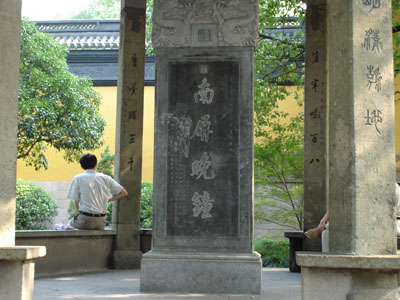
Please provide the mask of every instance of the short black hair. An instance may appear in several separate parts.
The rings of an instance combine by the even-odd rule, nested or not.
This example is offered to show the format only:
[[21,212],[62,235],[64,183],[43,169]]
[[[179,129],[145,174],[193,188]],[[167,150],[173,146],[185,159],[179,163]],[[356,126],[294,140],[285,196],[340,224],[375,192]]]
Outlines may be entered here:
[[80,163],[81,167],[85,170],[92,169],[97,165],[97,160],[96,156],[90,153],[87,153],[83,155],[82,156],[80,159]]

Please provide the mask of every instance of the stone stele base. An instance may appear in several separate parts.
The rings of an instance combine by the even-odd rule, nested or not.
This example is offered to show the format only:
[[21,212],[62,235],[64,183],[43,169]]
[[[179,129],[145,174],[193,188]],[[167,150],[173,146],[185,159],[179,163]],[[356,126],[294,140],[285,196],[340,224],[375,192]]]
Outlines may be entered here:
[[14,247],[0,247],[0,299],[8,299],[31,300],[33,295],[34,279],[34,261],[33,259],[45,256],[46,254],[46,248],[42,246],[34,247],[36,246],[16,246]]
[[259,253],[234,254],[204,253],[155,252],[151,251],[143,255],[141,266],[141,275],[140,288],[141,292],[168,292],[207,293],[252,294],[260,294],[261,290],[261,262]]
[[302,299],[305,300],[400,300],[400,255],[369,255],[363,256],[314,253],[298,252],[296,256],[297,264],[301,266],[302,284]]

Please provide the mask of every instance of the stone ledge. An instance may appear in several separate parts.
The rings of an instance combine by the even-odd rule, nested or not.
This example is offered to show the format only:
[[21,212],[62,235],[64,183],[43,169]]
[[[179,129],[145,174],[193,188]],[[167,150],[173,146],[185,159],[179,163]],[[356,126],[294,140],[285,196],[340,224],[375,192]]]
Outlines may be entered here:
[[86,236],[101,236],[116,235],[118,230],[105,229],[107,230],[21,230],[15,232],[17,238],[28,238],[26,237],[32,238],[39,237],[37,238],[50,237],[63,237]]
[[171,259],[178,260],[194,260],[198,261],[202,260],[213,261],[231,261],[231,262],[236,260],[242,262],[259,262],[261,257],[259,253],[255,252],[251,253],[236,253],[226,254],[211,252],[199,252],[189,253],[191,252],[159,251],[154,252],[150,251],[145,254],[146,259],[159,260]]
[[46,247],[42,246],[14,246],[10,247],[0,247],[0,262],[1,260],[12,261],[17,261],[30,260],[35,258],[44,257],[46,254]]
[[302,267],[315,268],[328,268],[361,269],[394,270],[400,270],[400,255],[377,255],[346,255],[317,252],[296,252],[296,263]]

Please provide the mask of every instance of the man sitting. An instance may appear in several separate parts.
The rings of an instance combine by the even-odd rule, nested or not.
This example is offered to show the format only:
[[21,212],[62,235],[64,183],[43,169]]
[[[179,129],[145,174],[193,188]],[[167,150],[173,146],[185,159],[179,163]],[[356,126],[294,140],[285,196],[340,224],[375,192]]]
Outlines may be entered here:
[[80,165],[85,171],[82,173],[75,176],[71,184],[67,198],[73,200],[78,213],[70,222],[70,226],[79,229],[104,230],[106,218],[105,217],[107,203],[127,197],[128,193],[122,186],[109,176],[101,173],[96,173],[97,159],[95,155],[88,153],[82,156],[80,160]]

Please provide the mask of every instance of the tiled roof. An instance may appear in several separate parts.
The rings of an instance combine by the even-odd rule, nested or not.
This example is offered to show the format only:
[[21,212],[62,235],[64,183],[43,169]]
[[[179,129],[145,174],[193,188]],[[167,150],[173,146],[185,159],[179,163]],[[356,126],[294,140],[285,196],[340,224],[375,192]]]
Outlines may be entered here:
[[119,20],[69,20],[67,21],[61,20],[59,21],[42,21],[36,22],[37,26],[40,31],[52,34],[56,40],[63,44],[66,44],[70,50],[119,50],[119,38],[120,24]]

